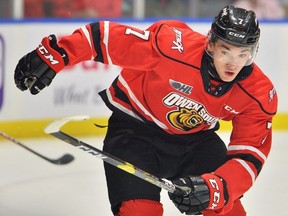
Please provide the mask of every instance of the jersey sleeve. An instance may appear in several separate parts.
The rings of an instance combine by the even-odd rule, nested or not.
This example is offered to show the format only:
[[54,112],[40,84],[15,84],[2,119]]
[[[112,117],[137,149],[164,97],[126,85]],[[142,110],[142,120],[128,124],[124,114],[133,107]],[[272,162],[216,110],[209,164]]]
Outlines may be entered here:
[[[100,22],[100,29],[101,39],[102,45],[101,50],[103,54],[104,58],[104,63],[113,64],[123,67],[128,68],[146,70],[151,70],[157,61],[159,57],[154,41],[155,35],[154,31],[146,30],[141,30],[133,27],[111,22]],[[94,23],[89,26],[93,29]]]
[[161,25],[171,26],[181,28],[189,28],[185,23],[171,20],[166,20],[164,21],[160,21],[155,23],[145,30],[141,30],[134,27],[129,26],[113,22],[106,21],[90,23],[83,27],[76,30],[72,35],[63,37],[61,39],[58,43],[59,46],[65,49],[68,54],[69,61],[69,65],[73,65],[86,60],[93,60],[107,64],[113,64],[121,67],[139,70],[152,70],[155,65],[161,56],[157,42],[165,43],[165,41],[173,41],[175,34],[171,28],[161,34],[162,40],[156,41],[157,34]]
[[245,111],[235,116],[232,120],[233,129],[231,135],[227,153],[227,160],[225,164],[218,168],[214,173],[226,179],[229,196],[229,201],[222,211],[228,211],[232,206],[233,201],[241,197],[254,183],[267,159],[271,148],[272,136],[272,121],[273,117],[276,113],[277,105],[277,95],[275,90],[271,83],[268,83],[269,88],[260,88],[258,92],[261,92],[262,98],[249,95],[251,102]]
[[59,40],[58,45],[67,51],[69,60],[69,65],[73,65],[86,60],[93,60],[107,64],[112,64],[128,68],[147,70],[151,69],[157,60],[158,54],[157,49],[155,49],[154,35],[156,34],[154,32],[157,28],[157,24],[149,30],[140,30],[136,28],[112,22],[105,21],[99,22],[92,23],[74,31],[72,35],[63,37]]

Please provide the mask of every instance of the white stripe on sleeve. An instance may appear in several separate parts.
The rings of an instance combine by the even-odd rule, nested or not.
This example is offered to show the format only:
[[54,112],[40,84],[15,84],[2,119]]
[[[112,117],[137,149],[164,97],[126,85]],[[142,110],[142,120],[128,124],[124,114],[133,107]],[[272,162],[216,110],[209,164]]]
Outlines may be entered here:
[[256,178],[255,175],[255,174],[251,168],[244,160],[238,159],[233,159],[235,160],[241,164],[247,171],[250,175],[251,177],[252,183],[254,183]]
[[93,57],[93,53],[92,49],[93,51],[92,42],[91,41],[89,32],[87,28],[86,27],[87,26],[82,27],[81,29],[83,32],[89,44],[91,50],[92,56],[91,54],[91,59],[92,61],[95,57],[94,55]]
[[256,148],[252,146],[240,145],[230,145],[232,146],[228,146],[228,151],[243,150],[248,150],[253,152],[260,156],[264,161],[264,163],[267,159],[267,158],[261,151]]
[[104,36],[103,43],[105,44],[107,57],[108,63],[109,64],[113,64],[111,58],[109,54],[108,48],[109,36],[109,23],[111,22],[107,21],[104,21]]

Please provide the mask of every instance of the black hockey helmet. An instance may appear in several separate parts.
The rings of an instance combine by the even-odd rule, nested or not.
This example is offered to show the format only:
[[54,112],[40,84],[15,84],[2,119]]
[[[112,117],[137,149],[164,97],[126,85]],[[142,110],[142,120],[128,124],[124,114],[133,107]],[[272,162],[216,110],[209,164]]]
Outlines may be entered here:
[[211,33],[220,38],[225,40],[227,42],[238,45],[254,45],[258,43],[260,35],[260,31],[258,21],[256,17],[255,12],[251,10],[249,12],[245,9],[235,7],[230,5],[223,8],[215,18],[211,26]]
[[258,42],[260,37],[260,33],[259,24],[254,11],[248,11],[245,9],[235,7],[231,5],[224,7],[214,19],[207,37],[208,39],[207,41],[206,52],[214,59],[225,62],[229,62],[229,55],[222,55],[221,53],[213,52],[209,51],[209,45],[213,44],[219,39],[225,42],[234,46],[241,47],[245,47],[250,49],[249,59],[244,62],[240,59],[237,64],[246,66],[251,64],[254,60],[256,56],[258,49]]

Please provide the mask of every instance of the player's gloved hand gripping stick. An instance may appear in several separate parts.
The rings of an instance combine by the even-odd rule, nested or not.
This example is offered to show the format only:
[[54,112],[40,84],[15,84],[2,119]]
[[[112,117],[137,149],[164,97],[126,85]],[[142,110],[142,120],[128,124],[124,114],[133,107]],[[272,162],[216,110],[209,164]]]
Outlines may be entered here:
[[79,121],[88,119],[90,116],[74,116],[57,120],[51,123],[45,128],[45,132],[86,152],[93,156],[97,157],[110,164],[124,171],[140,178],[159,187],[168,191],[170,198],[178,209],[183,213],[193,215],[201,213],[204,209],[212,209],[216,210],[222,208],[228,199],[225,181],[216,175],[210,174],[205,174],[201,176],[190,176],[178,179],[172,182],[166,179],[161,179],[140,169],[125,161],[102,151],[88,144],[65,133],[61,131],[61,127],[70,121]]
[[222,208],[227,203],[228,199],[228,194],[225,181],[221,178],[211,173],[207,173],[200,176],[189,176],[172,181],[173,184],[181,189],[190,188],[190,194],[180,196],[176,194],[168,192],[170,198],[173,202],[175,206],[179,209],[181,213],[185,213],[191,215],[200,214],[203,210],[208,209],[217,210]]

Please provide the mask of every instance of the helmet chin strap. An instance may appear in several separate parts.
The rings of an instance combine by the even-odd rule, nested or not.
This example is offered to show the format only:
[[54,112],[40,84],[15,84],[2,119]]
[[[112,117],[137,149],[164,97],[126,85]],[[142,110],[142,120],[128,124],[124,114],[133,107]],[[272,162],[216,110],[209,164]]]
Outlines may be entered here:
[[[209,51],[209,46],[214,42],[207,42],[211,44],[207,44],[206,47],[205,53],[203,57],[208,59],[207,69],[208,69],[209,76],[213,79],[218,80],[216,81],[226,82],[222,80],[219,75],[214,65],[213,54],[213,52]],[[213,41],[215,42],[214,39]]]
[[226,82],[222,80],[219,75],[214,65],[212,57],[209,55],[207,55],[207,57],[209,61],[210,64],[206,65],[208,66],[208,72],[209,74],[212,78],[222,82]]

